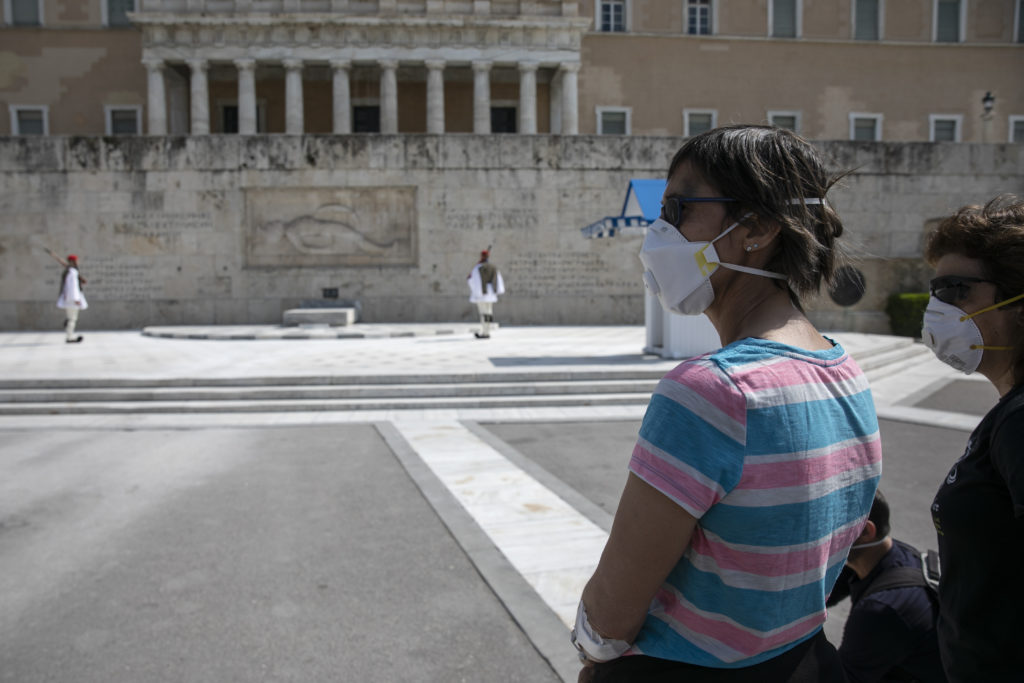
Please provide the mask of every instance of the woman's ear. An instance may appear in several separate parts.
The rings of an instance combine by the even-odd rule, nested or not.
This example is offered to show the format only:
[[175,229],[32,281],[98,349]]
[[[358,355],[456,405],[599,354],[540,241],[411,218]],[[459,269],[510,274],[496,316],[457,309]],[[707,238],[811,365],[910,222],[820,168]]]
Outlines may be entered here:
[[781,227],[777,222],[763,220],[757,216],[752,216],[741,223],[747,230],[743,245],[745,251],[750,252],[763,250],[772,244],[781,232]]
[[872,521],[868,520],[865,523],[861,533],[854,543],[858,544],[874,542],[877,538],[877,527]]

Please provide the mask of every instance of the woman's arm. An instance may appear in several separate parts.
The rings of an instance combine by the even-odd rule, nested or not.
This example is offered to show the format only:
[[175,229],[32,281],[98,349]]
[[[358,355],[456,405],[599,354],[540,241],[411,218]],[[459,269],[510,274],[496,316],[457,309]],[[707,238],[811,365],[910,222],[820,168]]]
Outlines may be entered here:
[[584,589],[582,598],[591,627],[604,637],[633,643],[645,619],[651,600],[672,569],[678,562],[689,545],[697,520],[679,505],[635,475],[630,472],[615,516],[611,533],[596,570]]

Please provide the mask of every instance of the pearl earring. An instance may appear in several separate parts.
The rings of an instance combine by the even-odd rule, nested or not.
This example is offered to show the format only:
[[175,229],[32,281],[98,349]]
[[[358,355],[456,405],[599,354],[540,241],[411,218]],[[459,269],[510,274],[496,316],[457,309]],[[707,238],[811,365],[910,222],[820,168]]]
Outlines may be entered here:
[[746,252],[750,252],[758,247],[758,243],[754,243],[756,244],[746,246]]

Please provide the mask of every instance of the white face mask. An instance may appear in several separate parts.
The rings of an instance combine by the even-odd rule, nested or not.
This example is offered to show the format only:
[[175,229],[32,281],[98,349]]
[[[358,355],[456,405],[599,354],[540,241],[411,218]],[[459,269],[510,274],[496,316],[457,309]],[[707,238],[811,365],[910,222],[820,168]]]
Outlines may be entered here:
[[932,296],[925,311],[922,329],[922,341],[936,356],[939,360],[966,374],[971,374],[977,369],[982,359],[984,350],[1012,350],[1011,346],[985,346],[982,334],[972,318],[978,315],[998,308],[1024,297],[1020,295],[1003,301],[970,314],[951,304],[946,303]]
[[[738,226],[740,221],[735,222],[713,240],[709,242],[689,242],[673,225],[659,218],[648,226],[639,257],[646,269],[643,278],[648,289],[659,298],[662,306],[670,312],[686,315],[698,315],[703,313],[714,301],[714,292],[709,279],[719,266],[733,270],[761,276],[784,280],[786,276],[768,271],[720,262],[713,244]],[[741,221],[752,214],[742,216]]]
[[850,550],[856,550],[873,547],[880,546],[888,540],[888,535],[878,540],[871,542],[859,544],[855,544],[851,546]]

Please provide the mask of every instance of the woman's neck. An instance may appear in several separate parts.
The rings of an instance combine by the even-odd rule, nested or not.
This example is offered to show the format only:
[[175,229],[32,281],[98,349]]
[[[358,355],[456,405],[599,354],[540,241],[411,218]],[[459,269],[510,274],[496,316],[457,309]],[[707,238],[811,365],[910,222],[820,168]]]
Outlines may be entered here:
[[778,287],[773,283],[751,282],[746,284],[744,296],[724,297],[722,303],[718,302],[708,310],[707,315],[718,332],[723,345],[749,337],[765,339],[809,350],[821,350],[831,348],[831,344],[820,335],[803,313],[794,306],[787,290]]

